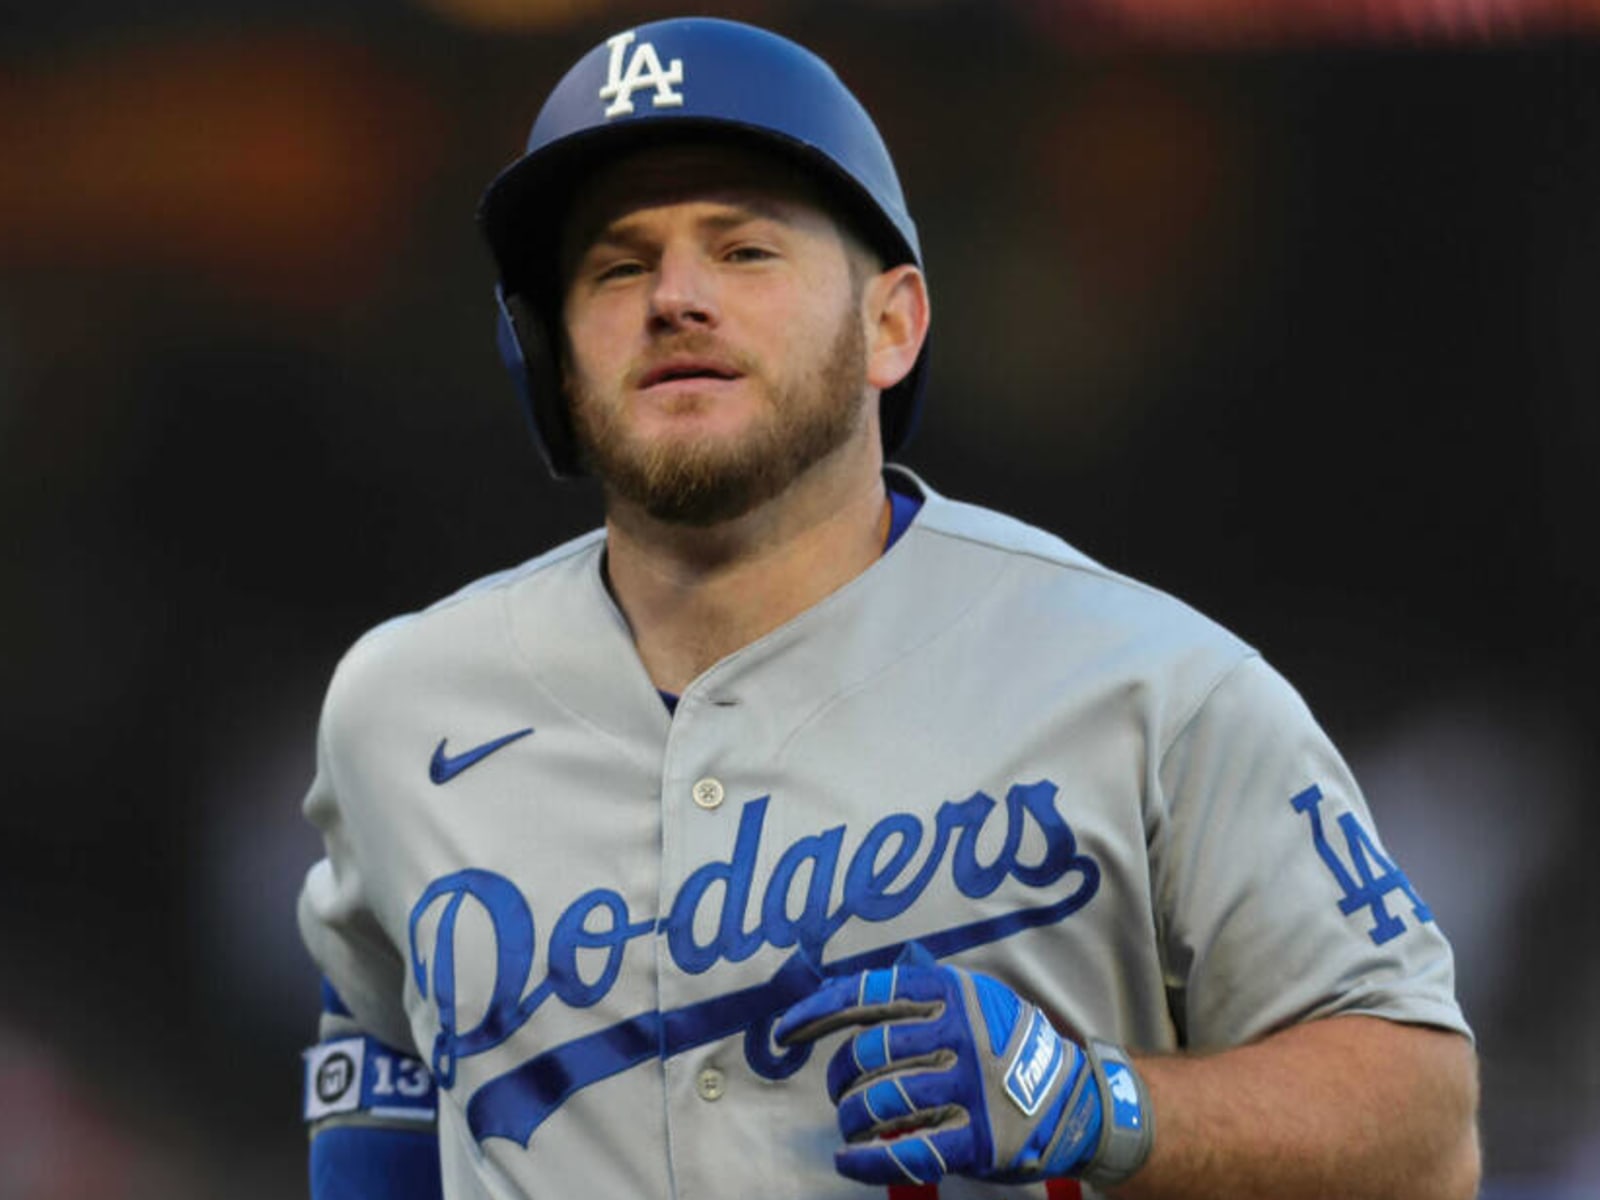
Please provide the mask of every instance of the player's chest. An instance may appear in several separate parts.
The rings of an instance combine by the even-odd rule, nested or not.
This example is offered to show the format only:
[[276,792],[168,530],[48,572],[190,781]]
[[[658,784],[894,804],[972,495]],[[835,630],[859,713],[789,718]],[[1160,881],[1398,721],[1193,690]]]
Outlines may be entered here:
[[[419,960],[490,972],[472,988],[493,990],[509,945],[527,957],[530,979],[544,971],[550,996],[583,1008],[609,996],[631,964],[651,960],[663,996],[758,975],[798,948],[825,964],[962,924],[1005,923],[1014,913],[1049,909],[1053,921],[1081,910],[1142,857],[1141,746],[1128,725],[1094,710],[1005,710],[1005,704],[914,704],[906,694],[847,697],[793,721],[767,705],[727,702],[715,694],[688,698],[661,737],[626,740],[537,700],[478,712],[450,727],[419,713],[404,740],[415,751],[367,764],[373,803],[384,815],[371,831],[387,864],[380,907],[392,932]],[[475,938],[470,955],[452,943]]]

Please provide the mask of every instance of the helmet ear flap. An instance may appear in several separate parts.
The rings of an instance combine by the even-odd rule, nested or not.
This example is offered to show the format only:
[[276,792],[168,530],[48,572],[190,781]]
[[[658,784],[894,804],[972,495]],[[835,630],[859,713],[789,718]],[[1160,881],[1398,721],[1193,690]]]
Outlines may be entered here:
[[517,392],[536,441],[552,475],[560,479],[584,474],[566,406],[558,356],[551,342],[548,327],[525,296],[507,293],[502,285],[495,286],[497,314],[496,340],[499,354]]

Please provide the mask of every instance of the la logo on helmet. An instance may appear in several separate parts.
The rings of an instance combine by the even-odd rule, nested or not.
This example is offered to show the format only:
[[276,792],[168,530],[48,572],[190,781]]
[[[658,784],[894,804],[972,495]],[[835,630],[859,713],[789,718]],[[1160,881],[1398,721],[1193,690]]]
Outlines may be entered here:
[[638,45],[624,63],[625,52],[636,39],[635,31],[628,31],[607,39],[610,52],[607,83],[599,90],[599,99],[612,101],[603,113],[607,118],[634,113],[632,95],[639,88],[654,87],[653,108],[682,107],[684,99],[681,93],[673,90],[673,85],[683,83],[683,61],[674,58],[664,69],[652,43],[645,42]]

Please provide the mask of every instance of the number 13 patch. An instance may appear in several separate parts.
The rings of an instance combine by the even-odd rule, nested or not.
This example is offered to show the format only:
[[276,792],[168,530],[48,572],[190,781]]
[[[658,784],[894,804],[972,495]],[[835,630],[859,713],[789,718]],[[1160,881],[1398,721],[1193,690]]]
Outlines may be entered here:
[[1369,935],[1374,944],[1382,945],[1405,931],[1405,921],[1389,911],[1385,901],[1389,893],[1398,890],[1410,901],[1412,913],[1419,922],[1432,922],[1433,915],[1402,870],[1382,854],[1372,836],[1353,813],[1340,814],[1337,821],[1350,862],[1343,862],[1328,838],[1320,810],[1323,794],[1315,784],[1291,798],[1294,810],[1308,816],[1315,848],[1342,891],[1340,910],[1346,915],[1366,907],[1374,920]]
[[353,1036],[324,1042],[305,1052],[305,1121],[312,1122],[331,1116],[359,1113],[375,1117],[422,1123],[434,1119],[436,1102],[435,1083],[422,1061],[399,1053],[371,1036]]

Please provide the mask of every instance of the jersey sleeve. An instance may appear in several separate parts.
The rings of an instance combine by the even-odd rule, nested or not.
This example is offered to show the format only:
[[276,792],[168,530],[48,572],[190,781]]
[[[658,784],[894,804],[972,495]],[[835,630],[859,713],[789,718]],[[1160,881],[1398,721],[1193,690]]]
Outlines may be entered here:
[[436,1120],[437,1090],[425,1063],[417,1058],[403,1004],[404,960],[371,909],[363,865],[350,836],[341,801],[330,730],[334,693],[331,689],[318,734],[317,773],[303,805],[307,819],[323,834],[324,855],[309,871],[299,897],[297,916],[303,941],[325,977],[318,1043],[304,1055],[304,1117],[310,1127],[309,1193],[313,1200],[436,1200],[442,1195]]
[[1196,1051],[1236,1045],[1295,1022],[1338,1014],[1360,1014],[1469,1032],[1455,998],[1452,951],[1426,904],[1378,838],[1370,811],[1346,765],[1294,689],[1259,657],[1249,656],[1222,678],[1175,735],[1159,763],[1157,799],[1151,829],[1152,885],[1171,1006],[1185,1046]]
[[404,959],[376,917],[368,901],[364,867],[355,851],[341,807],[330,734],[331,695],[319,729],[316,776],[303,805],[306,817],[323,834],[325,856],[310,868],[299,896],[297,914],[301,936],[308,951],[361,1029],[389,1045],[412,1052],[412,1036],[402,1002],[405,973]]

